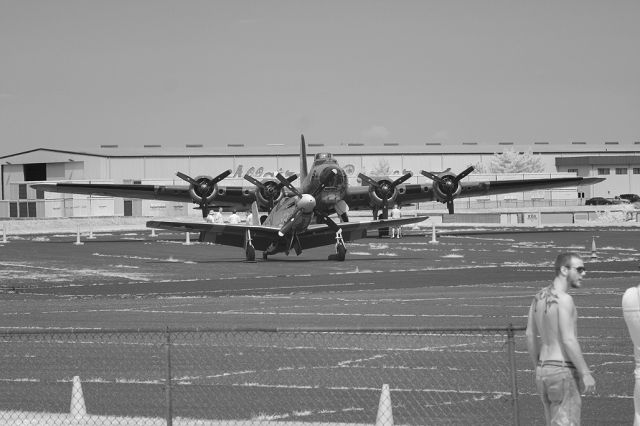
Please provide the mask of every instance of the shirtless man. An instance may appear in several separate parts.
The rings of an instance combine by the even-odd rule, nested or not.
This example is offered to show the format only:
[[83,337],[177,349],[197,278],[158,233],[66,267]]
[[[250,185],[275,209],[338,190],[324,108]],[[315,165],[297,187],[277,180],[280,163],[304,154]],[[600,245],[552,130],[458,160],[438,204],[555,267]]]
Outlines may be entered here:
[[555,264],[555,277],[551,285],[540,290],[536,295],[530,307],[526,333],[528,350],[536,373],[536,385],[543,403],[547,425],[580,425],[581,389],[586,393],[595,393],[595,381],[583,357],[577,337],[577,312],[572,298],[566,291],[570,288],[580,288],[585,271],[583,261],[577,253],[564,253],[557,256]]

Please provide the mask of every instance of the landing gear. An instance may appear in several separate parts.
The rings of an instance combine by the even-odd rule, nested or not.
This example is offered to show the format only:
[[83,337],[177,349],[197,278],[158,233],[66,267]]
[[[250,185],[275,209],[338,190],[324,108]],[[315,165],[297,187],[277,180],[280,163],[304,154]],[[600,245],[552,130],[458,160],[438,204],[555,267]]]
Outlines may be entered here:
[[340,261],[344,261],[346,256],[346,252],[347,252],[346,248],[344,245],[344,243],[339,243],[336,248],[337,254],[336,252],[337,260]]
[[246,230],[245,241],[245,249],[246,261],[249,262],[255,262],[255,249],[252,243],[252,241],[251,234],[249,229]]
[[328,259],[331,260],[344,261],[346,256],[347,249],[346,249],[342,235],[342,229],[339,229],[336,233],[336,254],[329,255]]
[[277,250],[277,243],[273,242],[272,241],[268,247],[267,247],[265,251],[263,251],[262,257],[264,261],[266,261],[269,254],[275,254]]
[[292,246],[294,249],[297,256],[299,256],[302,252],[302,248],[299,240],[297,234],[294,234],[292,242]]
[[340,200],[335,204],[334,208],[336,212],[340,218],[341,222],[349,222],[348,214],[349,208],[347,204],[344,200]]
[[255,262],[255,248],[251,245],[247,245],[245,252],[246,252],[246,261],[251,262]]

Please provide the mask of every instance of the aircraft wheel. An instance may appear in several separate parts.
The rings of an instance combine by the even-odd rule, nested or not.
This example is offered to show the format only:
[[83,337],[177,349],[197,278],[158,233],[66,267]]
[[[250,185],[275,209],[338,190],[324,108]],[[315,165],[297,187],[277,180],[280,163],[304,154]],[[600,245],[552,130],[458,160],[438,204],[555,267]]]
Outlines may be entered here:
[[345,246],[341,244],[340,243],[337,247],[337,252],[336,257],[338,261],[344,261],[346,256],[346,253],[347,251]]
[[246,251],[246,260],[250,262],[254,262],[255,260],[255,249],[253,246],[249,245],[248,244]]
[[262,257],[265,262],[267,259],[267,253],[265,252],[264,251]]

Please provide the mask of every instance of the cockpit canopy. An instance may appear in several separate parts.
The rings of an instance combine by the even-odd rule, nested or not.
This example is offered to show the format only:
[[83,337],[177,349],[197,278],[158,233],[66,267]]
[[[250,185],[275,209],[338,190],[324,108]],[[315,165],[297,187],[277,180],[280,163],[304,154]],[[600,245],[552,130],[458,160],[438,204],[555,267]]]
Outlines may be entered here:
[[332,163],[337,164],[337,160],[334,159],[331,153],[317,153],[315,156],[314,161],[314,165],[321,164]]

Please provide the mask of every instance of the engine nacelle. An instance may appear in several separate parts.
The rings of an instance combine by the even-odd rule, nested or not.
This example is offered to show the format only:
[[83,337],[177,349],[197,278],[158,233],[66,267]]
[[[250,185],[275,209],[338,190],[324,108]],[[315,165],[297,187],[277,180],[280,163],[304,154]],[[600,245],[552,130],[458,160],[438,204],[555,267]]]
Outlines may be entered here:
[[398,191],[391,181],[386,179],[382,179],[377,181],[380,187],[369,186],[369,194],[373,204],[379,207],[384,207],[384,199],[386,198],[387,202],[387,206],[392,205],[395,201],[398,195]]
[[194,179],[197,183],[197,185],[191,184],[189,188],[189,194],[194,203],[203,204],[208,204],[213,201],[216,195],[217,191],[217,184],[211,185],[209,184],[213,181],[212,177],[201,175],[203,176],[198,176]]
[[260,207],[266,209],[270,207],[270,202],[272,206],[276,204],[284,197],[284,190],[278,181],[274,179],[265,179],[261,181],[263,186],[256,188],[256,198],[258,203]]
[[440,202],[445,202],[450,201],[457,197],[461,193],[462,187],[456,180],[456,175],[448,173],[440,176],[440,182],[434,182],[433,188],[436,199]]

